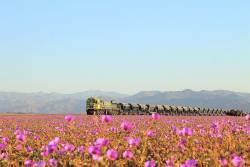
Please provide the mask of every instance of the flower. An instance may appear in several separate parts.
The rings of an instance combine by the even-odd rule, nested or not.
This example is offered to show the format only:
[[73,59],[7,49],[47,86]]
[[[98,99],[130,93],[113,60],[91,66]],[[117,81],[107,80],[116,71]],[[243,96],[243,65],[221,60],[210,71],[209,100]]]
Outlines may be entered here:
[[91,146],[88,148],[88,152],[93,155],[100,155],[101,153],[101,151],[99,147],[95,146]]
[[56,151],[57,151],[57,145],[59,144],[60,140],[59,136],[58,138],[57,136],[54,140],[50,141],[47,147],[47,151],[50,153],[52,153]]
[[244,161],[241,157],[237,156],[234,156],[232,160],[232,164],[236,167],[242,167],[244,163]]
[[54,159],[50,159],[49,161],[49,165],[55,167],[53,166],[57,166],[58,161],[57,160],[53,158]]
[[179,130],[176,126],[172,126],[172,130],[175,135]]
[[107,139],[103,138],[99,138],[95,141],[95,145],[100,146],[106,146],[110,143],[109,142]]
[[101,161],[103,159],[100,155],[94,154],[93,156],[92,154],[92,159],[96,161]]
[[160,114],[156,113],[152,113],[152,119],[156,120],[160,119]]
[[212,122],[211,127],[211,128],[216,129],[220,128],[219,127],[219,123],[217,122]]
[[221,166],[226,166],[228,163],[228,161],[224,158],[220,159],[219,158],[219,162]]
[[117,151],[113,150],[114,149],[109,149],[106,153],[107,158],[111,160],[116,160],[118,158],[118,154]]
[[9,142],[9,138],[5,137],[3,137],[2,140],[3,143],[8,143]]
[[182,145],[186,145],[187,144],[187,140],[186,140],[182,138],[179,140],[179,144]]
[[152,160],[150,161],[146,161],[145,163],[145,167],[155,167],[156,165],[156,163]]
[[140,142],[140,138],[130,138],[129,137],[128,142],[131,148],[132,147],[134,146],[135,147],[139,146]]
[[118,130],[114,127],[112,127],[110,128],[111,132],[116,132]]
[[165,167],[174,167],[174,163],[172,159],[168,159],[170,160],[166,160],[166,162]]
[[39,136],[35,136],[34,138],[35,140],[39,140],[41,138]]
[[34,167],[45,167],[46,166],[46,162],[42,160],[34,164]]
[[8,160],[8,154],[4,152],[2,153],[0,153],[0,160]]
[[122,130],[126,131],[130,131],[132,128],[132,124],[128,122],[122,122],[120,127],[121,127]]
[[23,145],[19,144],[14,148],[18,151],[22,150],[22,146]]
[[75,146],[71,144],[67,144],[69,143],[65,144],[63,148],[65,150],[63,151],[70,152],[71,152],[75,150]]
[[41,156],[46,157],[50,154],[49,153],[46,149],[45,151],[41,152]]
[[128,150],[127,150],[123,152],[123,158],[128,159],[132,159],[134,155],[133,152],[132,152]]
[[249,120],[250,122],[250,114],[248,114],[245,116],[246,120]]
[[73,122],[75,120],[75,116],[71,115],[66,115],[65,118],[66,121],[69,122]]
[[112,121],[112,117],[108,115],[102,115],[101,118],[101,122],[104,123],[110,123]]
[[24,142],[26,140],[26,136],[21,133],[17,135],[16,136],[16,140],[21,141],[19,142]]
[[181,167],[196,167],[197,163],[197,161],[193,159],[189,159],[191,160],[186,160],[185,163],[180,166]]
[[3,150],[5,150],[6,146],[6,144],[4,144],[0,143],[0,151]]
[[85,149],[85,147],[83,146],[79,146],[77,149],[77,150],[79,153],[83,153]]
[[51,143],[51,141],[47,147],[47,149],[48,153],[52,153],[56,151],[57,151],[57,145],[55,143]]
[[31,160],[25,160],[24,162],[24,166],[27,167],[32,167],[33,165],[33,161]]
[[28,152],[32,152],[33,150],[31,146],[26,146],[26,151]]
[[147,134],[148,137],[152,137],[155,136],[155,133],[152,131],[148,131]]
[[23,133],[20,131],[22,130],[20,130],[17,128],[14,133],[16,135]]
[[58,144],[60,142],[60,138],[58,137],[54,137],[56,138],[52,141],[56,144]]
[[178,134],[182,136],[192,136],[193,134],[193,130],[189,128],[186,127],[184,128],[183,129],[178,131]]

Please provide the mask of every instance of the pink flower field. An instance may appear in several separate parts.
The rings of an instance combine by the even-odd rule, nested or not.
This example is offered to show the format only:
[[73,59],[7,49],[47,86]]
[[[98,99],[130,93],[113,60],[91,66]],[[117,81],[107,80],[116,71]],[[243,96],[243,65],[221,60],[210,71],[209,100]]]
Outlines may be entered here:
[[162,116],[154,114],[151,116],[97,116],[75,115],[0,115],[0,166],[23,166],[27,167],[64,166],[137,166],[153,167],[158,166],[168,167],[221,166],[232,166],[239,167],[250,166],[250,122],[249,117],[199,117],[177,116]]

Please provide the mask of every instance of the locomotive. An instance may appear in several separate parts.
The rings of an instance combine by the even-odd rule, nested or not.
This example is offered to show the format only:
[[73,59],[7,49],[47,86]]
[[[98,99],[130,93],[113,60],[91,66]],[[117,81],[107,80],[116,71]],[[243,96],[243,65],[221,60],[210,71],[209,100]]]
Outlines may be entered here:
[[140,104],[123,103],[119,103],[112,101],[108,102],[96,97],[91,97],[86,100],[86,109],[87,115],[149,115],[156,112],[162,115],[167,115],[200,116],[226,116],[224,115],[233,116],[242,116],[246,115],[242,110],[238,110],[232,109],[229,110],[221,109],[203,108],[199,107],[184,106],[166,105]]

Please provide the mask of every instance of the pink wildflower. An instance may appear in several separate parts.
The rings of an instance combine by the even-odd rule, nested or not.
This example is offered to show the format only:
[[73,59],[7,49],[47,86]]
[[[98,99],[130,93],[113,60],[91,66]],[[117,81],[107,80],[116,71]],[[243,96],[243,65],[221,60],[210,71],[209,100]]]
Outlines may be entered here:
[[152,131],[148,131],[147,134],[148,137],[152,137],[155,136],[155,133]]
[[3,150],[5,150],[6,146],[6,144],[4,144],[0,143],[0,151]]
[[26,146],[26,151],[28,152],[32,152],[33,150],[31,146]]
[[65,118],[66,121],[69,122],[73,122],[75,120],[75,116],[71,115],[66,115]]
[[77,149],[78,152],[80,153],[84,153],[85,147],[83,146],[79,146]]
[[94,154],[93,153],[92,158],[93,160],[97,161],[101,161],[103,159],[100,155]]
[[14,148],[18,151],[22,150],[22,148],[23,148],[21,144],[19,144]]
[[228,161],[224,158],[220,159],[219,158],[219,162],[221,166],[226,166],[228,163]]
[[234,156],[232,160],[232,164],[236,167],[242,167],[244,165],[244,161],[241,157],[237,156]]
[[109,149],[106,154],[107,158],[111,160],[116,160],[118,158],[118,154],[117,151],[113,150],[114,149]]
[[34,162],[31,160],[25,160],[24,162],[24,166],[27,167],[32,167]]
[[53,167],[56,167],[58,162],[57,160],[53,158],[54,159],[50,159],[49,161],[49,165]]
[[184,136],[192,136],[193,134],[193,130],[189,128],[186,127],[184,128],[183,129],[178,131],[178,134]]
[[34,167],[45,167],[46,166],[46,162],[42,160],[34,164]]
[[58,137],[54,137],[56,138],[52,141],[56,144],[58,144],[60,142],[60,138]]
[[3,137],[2,140],[3,143],[8,143],[9,142],[9,138],[5,137]]
[[179,167],[196,167],[197,165],[197,161],[192,159],[190,160],[184,161],[186,162]]
[[92,155],[100,155],[101,153],[101,151],[99,147],[95,146],[91,146],[88,148],[88,152]]
[[146,161],[145,163],[145,167],[155,167],[156,165],[156,163],[152,160],[150,161]]
[[20,133],[20,135],[19,133],[16,137],[16,141],[17,140],[20,142],[24,142],[26,140],[26,136]]
[[102,115],[101,118],[101,122],[104,123],[110,123],[112,121],[112,117],[109,115]]
[[140,138],[130,138],[129,137],[128,142],[130,146],[131,147],[135,147],[139,146],[140,142]]
[[123,158],[128,159],[132,159],[134,155],[133,152],[132,152],[128,150],[127,150],[123,152]]
[[46,157],[50,154],[49,153],[46,149],[45,151],[41,152],[41,156]]
[[165,167],[174,167],[174,163],[172,159],[168,159],[170,160],[166,160],[166,162]]
[[114,127],[112,127],[110,128],[111,132],[116,132],[118,130]]
[[152,119],[157,120],[161,119],[160,118],[160,114],[156,113],[152,113]]
[[109,142],[107,139],[103,138],[99,138],[95,141],[95,145],[100,146],[106,146],[110,143]]
[[0,160],[8,160],[8,154],[4,152],[2,153],[0,153]]
[[64,149],[66,152],[73,152],[75,150],[75,146],[71,144],[65,144]]
[[130,131],[132,128],[132,124],[128,122],[122,122],[121,125],[121,129],[125,131]]

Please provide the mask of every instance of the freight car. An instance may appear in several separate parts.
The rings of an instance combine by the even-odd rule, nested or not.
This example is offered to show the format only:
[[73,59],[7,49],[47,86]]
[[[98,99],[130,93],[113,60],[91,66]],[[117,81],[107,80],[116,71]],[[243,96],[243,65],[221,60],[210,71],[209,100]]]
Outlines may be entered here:
[[86,111],[88,115],[150,115],[151,113],[156,112],[163,115],[170,115],[203,116],[222,116],[226,115],[231,116],[244,116],[245,114],[242,110],[238,110],[232,109],[231,110],[219,109],[205,108],[186,106],[162,105],[142,104],[123,103],[119,103],[112,101],[108,102],[98,98],[92,97],[91,97],[87,99],[86,104]]

